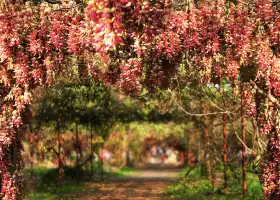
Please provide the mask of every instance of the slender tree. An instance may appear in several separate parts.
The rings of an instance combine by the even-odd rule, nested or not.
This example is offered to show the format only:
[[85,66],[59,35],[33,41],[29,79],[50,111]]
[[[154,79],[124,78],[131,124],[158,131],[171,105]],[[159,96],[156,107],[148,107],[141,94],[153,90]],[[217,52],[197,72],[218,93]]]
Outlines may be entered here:
[[245,92],[244,86],[241,82],[241,123],[242,141],[243,141],[242,148],[242,172],[243,190],[243,196],[246,196],[247,194],[247,190],[246,175],[247,169],[246,152],[246,124],[245,113],[245,109],[246,103],[244,98]]
[[224,114],[223,117],[223,163],[224,167],[223,171],[224,175],[224,193],[227,194],[228,192],[227,187],[228,183],[227,170],[227,163],[228,165],[227,156],[227,114]]

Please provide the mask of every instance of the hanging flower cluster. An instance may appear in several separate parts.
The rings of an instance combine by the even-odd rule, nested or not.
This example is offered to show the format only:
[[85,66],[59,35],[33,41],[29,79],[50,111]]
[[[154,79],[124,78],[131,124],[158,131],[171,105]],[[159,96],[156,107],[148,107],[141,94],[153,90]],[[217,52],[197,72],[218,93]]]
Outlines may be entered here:
[[121,77],[120,86],[124,91],[127,94],[137,94],[140,90],[141,89],[140,84],[140,80],[142,69],[141,60],[139,59],[129,59],[121,65],[120,70],[121,68]]

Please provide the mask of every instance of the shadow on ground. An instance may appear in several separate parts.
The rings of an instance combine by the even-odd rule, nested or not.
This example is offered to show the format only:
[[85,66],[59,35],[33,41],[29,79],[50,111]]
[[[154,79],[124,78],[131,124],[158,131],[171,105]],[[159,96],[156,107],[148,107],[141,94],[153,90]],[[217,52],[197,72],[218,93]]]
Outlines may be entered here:
[[82,193],[78,192],[73,194],[69,194],[73,199],[90,200],[114,200],[129,200],[133,200],[166,199],[170,199],[166,192],[168,186],[175,183],[179,178],[180,169],[140,169],[142,170],[137,170],[130,175],[126,177],[108,177],[108,179],[104,181],[98,182],[88,182],[85,189]]
[[89,174],[80,172],[80,182],[76,182],[76,171],[73,169],[67,169],[65,178],[67,181],[61,185],[57,185],[55,181],[57,178],[57,170],[55,169],[46,171],[44,175],[40,174],[40,180],[36,180],[37,183],[35,187],[35,192],[29,194],[25,199],[32,200],[85,200],[138,200],[161,199],[163,200],[170,199],[167,194],[167,187],[175,183],[179,179],[179,175],[181,171],[181,168],[166,168],[168,169],[161,168],[157,169],[153,167],[145,169],[139,169],[133,170],[124,176],[118,176],[113,173],[105,174],[104,179],[92,180],[89,178]]

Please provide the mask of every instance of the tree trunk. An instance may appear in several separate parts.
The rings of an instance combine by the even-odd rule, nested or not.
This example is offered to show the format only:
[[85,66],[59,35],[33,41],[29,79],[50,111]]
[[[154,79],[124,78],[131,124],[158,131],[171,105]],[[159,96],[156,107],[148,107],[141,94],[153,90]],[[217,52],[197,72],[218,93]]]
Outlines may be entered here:
[[206,176],[207,174],[207,172],[205,164],[205,158],[204,160],[205,154],[205,146],[203,145],[204,143],[204,135],[203,126],[202,128],[202,133],[198,141],[197,148],[197,159],[200,166],[200,175],[202,176]]
[[[215,189],[215,179],[214,168],[214,164],[210,154],[211,153],[210,144],[209,127],[210,122],[209,117],[205,116],[204,117],[203,132],[204,146],[205,144],[204,157],[207,174],[208,179],[211,181],[213,192]],[[206,113],[208,112],[208,109],[206,105],[203,105],[203,112]]]
[[104,166],[103,160],[104,156],[103,153],[103,149],[104,145],[103,142],[100,146],[102,147],[98,149],[101,149],[100,156],[100,160],[101,164],[100,162],[101,166],[100,165],[101,168],[101,177],[102,181],[104,177],[104,173],[103,164]]
[[184,129],[185,141],[186,141],[185,152],[185,163],[188,167],[190,165],[189,160],[189,139],[188,134],[186,130],[187,129]]
[[224,193],[226,194],[228,193],[227,188],[227,116],[225,113],[223,116],[223,162],[224,168],[223,172],[224,174]]
[[245,106],[244,91],[244,87],[242,82],[241,85],[241,123],[242,141],[243,141],[242,148],[242,168],[243,190],[243,196],[246,196],[247,194],[246,174],[246,164],[247,166],[246,159],[246,145],[245,147],[246,141],[246,127],[245,110]]
[[129,162],[128,159],[128,152],[129,152],[127,140],[128,140],[128,136],[129,132],[128,133],[128,129],[126,126],[126,130],[125,135],[122,142],[122,148],[123,152],[122,155],[123,153],[122,157],[123,161],[121,168],[127,167]]
[[76,166],[77,176],[76,176],[78,183],[79,181],[79,176],[80,172],[79,165],[79,140],[78,136],[79,138],[78,127],[78,122],[76,122]]
[[61,158],[61,142],[60,133],[61,119],[61,115],[59,112],[57,122],[57,136],[58,152],[57,150],[58,154],[58,172],[59,170],[58,179],[58,184],[61,184],[63,180],[63,175],[64,173],[63,168],[63,164]]
[[[42,155],[41,146],[41,142],[40,138],[38,138],[36,142],[37,150],[37,161],[40,163],[42,160]],[[41,136],[37,136],[39,137]]]
[[91,171],[90,169],[91,179],[93,176],[93,135],[92,126],[92,122],[90,125],[90,139],[91,143],[90,148],[91,146],[91,152],[90,150],[91,154],[91,165],[90,167]]
[[206,169],[208,179],[210,180],[213,188],[213,192],[215,188],[215,185],[213,177],[212,168],[211,164],[210,151],[209,146],[210,148],[209,133],[208,127],[205,123],[205,125],[203,129],[204,140],[205,148],[204,157]]
[[31,127],[32,125],[31,124],[29,125],[30,129],[30,139],[29,137],[30,145],[30,150],[29,148],[30,152],[30,191],[34,191],[34,174],[33,170],[34,158],[34,136],[32,127]]

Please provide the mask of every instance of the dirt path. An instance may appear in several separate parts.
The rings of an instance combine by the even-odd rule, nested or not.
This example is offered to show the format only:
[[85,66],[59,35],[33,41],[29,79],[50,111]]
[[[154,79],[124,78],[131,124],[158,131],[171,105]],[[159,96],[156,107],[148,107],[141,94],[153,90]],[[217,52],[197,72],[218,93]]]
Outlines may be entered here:
[[122,178],[115,178],[98,183],[88,183],[86,190],[79,194],[79,192],[75,194],[75,199],[84,200],[151,200],[165,200],[169,199],[166,193],[168,186],[172,184],[178,180],[180,170],[176,169],[168,170],[139,170],[135,172],[128,177]]

